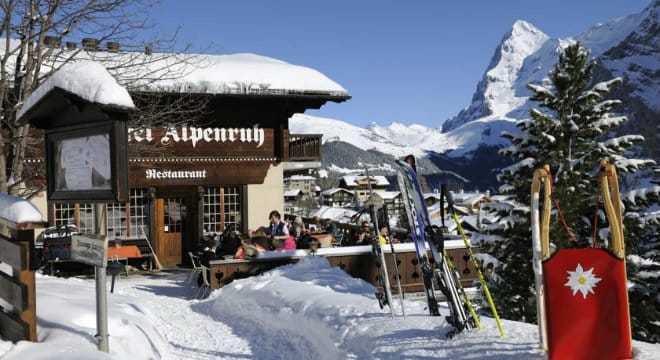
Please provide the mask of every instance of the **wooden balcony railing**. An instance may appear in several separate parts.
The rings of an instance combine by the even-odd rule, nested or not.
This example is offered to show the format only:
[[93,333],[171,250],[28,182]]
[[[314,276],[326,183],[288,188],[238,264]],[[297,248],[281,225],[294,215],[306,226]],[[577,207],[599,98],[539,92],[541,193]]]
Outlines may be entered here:
[[322,134],[307,134],[301,135],[293,134],[289,134],[288,149],[288,157],[287,161],[321,161],[321,156]]

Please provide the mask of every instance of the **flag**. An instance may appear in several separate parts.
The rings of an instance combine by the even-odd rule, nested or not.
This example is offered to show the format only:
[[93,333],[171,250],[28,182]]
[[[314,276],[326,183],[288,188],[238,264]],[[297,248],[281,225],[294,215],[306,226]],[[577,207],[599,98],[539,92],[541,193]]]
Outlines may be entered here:
[[561,249],[543,263],[543,272],[547,321],[549,360],[590,359],[628,359],[632,357],[631,333],[624,260],[618,258],[605,249],[586,248],[582,249]]

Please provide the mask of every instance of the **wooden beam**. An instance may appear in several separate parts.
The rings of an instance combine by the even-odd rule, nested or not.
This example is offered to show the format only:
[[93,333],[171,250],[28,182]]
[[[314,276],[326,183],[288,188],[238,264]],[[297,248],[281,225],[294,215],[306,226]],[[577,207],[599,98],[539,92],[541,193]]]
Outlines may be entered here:
[[5,339],[14,342],[16,342],[28,339],[28,326],[21,320],[10,314],[6,313],[0,308],[0,336]]
[[22,311],[27,308],[27,287],[23,284],[19,283],[16,279],[0,271],[0,298],[1,298],[19,310]]
[[15,270],[19,271],[27,269],[29,265],[29,261],[28,256],[29,255],[27,243],[21,243],[13,242],[4,237],[0,237],[0,261],[8,264]]

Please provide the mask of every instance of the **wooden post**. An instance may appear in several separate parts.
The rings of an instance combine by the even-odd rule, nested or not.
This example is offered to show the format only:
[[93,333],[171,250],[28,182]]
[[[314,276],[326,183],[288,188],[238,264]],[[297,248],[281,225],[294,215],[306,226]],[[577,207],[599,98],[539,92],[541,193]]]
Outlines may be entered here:
[[36,299],[35,273],[36,264],[33,264],[34,258],[30,252],[34,247],[34,229],[29,229],[27,230],[18,230],[16,236],[16,240],[21,244],[22,250],[30,254],[28,257],[30,263],[28,264],[27,269],[20,271],[18,275],[18,280],[26,286],[27,290],[27,306],[20,314],[20,319],[24,321],[28,326],[28,341],[37,342]]

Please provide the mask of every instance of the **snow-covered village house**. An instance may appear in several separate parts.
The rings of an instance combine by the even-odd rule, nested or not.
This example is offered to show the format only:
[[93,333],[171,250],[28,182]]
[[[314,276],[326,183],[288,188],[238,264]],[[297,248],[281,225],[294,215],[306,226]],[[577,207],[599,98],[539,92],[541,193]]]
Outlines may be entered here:
[[485,193],[475,192],[465,192],[461,190],[459,193],[453,192],[453,195],[455,206],[466,208],[469,213],[473,214],[477,214],[480,209],[482,204],[495,202],[490,198],[490,192],[486,191]]
[[[188,251],[197,251],[199,240],[205,232],[220,232],[231,223],[244,232],[265,225],[271,210],[284,211],[283,184],[284,168],[298,162],[320,161],[321,135],[297,135],[289,133],[289,119],[293,114],[319,108],[329,101],[340,103],[351,98],[345,89],[316,70],[253,54],[197,55],[198,66],[186,69],[181,77],[163,79],[128,89],[132,96],[147,94],[165,95],[161,101],[175,102],[182,98],[204,98],[204,108],[199,109],[196,122],[181,121],[178,125],[153,128],[143,123],[129,130],[129,176],[130,200],[126,204],[107,204],[107,233],[125,236],[139,235],[143,230],[152,240],[156,254],[163,265],[174,265],[188,262]],[[75,224],[82,232],[91,232],[93,227],[93,204],[48,203],[48,220],[51,225]],[[43,162],[43,154],[36,153],[27,161],[35,163]],[[146,105],[136,101],[136,106]]]
[[355,200],[355,194],[352,192],[344,188],[332,188],[321,191],[322,204],[331,207],[343,207],[349,205],[354,204]]
[[291,190],[300,190],[302,197],[313,197],[317,196],[320,192],[320,187],[317,185],[315,177],[308,175],[292,175],[284,179],[284,191]]
[[340,180],[339,187],[346,189],[356,194],[358,202],[362,203],[366,201],[369,195],[369,182],[374,192],[383,192],[387,190],[390,185],[390,183],[385,176],[372,176],[368,177],[364,175],[345,175]]

